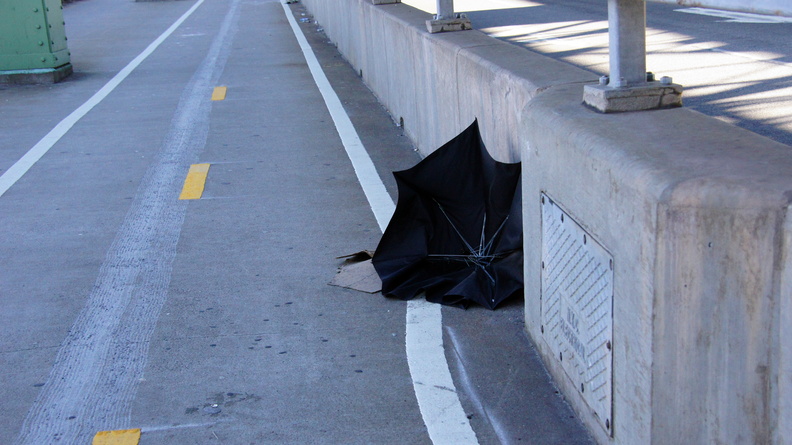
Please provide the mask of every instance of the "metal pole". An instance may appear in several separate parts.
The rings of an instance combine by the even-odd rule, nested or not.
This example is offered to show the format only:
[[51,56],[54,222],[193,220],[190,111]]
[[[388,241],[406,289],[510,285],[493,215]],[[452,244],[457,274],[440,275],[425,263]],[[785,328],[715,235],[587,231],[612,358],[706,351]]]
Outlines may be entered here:
[[426,20],[427,30],[431,33],[455,31],[467,30],[472,29],[470,21],[463,15],[457,15],[454,11],[454,4],[453,0],[436,0],[437,12],[433,20]]
[[621,87],[641,85],[646,83],[646,11],[645,0],[608,0],[609,34],[610,66],[610,87]]
[[454,9],[453,0],[437,0],[437,15],[436,20],[452,20],[455,18],[454,13]]
[[671,77],[662,77],[660,82],[647,79],[646,64],[646,9],[645,0],[608,0],[609,42],[609,53],[610,75],[601,77],[599,85],[584,85],[583,103],[603,113],[634,111],[682,106],[682,98],[683,86],[672,83]]

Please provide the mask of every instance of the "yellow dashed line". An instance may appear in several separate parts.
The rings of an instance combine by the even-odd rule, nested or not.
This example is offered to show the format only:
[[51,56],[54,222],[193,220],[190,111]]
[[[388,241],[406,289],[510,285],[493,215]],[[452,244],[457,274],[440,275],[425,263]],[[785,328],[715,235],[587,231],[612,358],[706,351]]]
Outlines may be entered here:
[[213,92],[212,95],[211,100],[216,101],[224,100],[226,96],[227,91],[227,87],[223,86],[219,86],[221,87],[215,87]]
[[181,200],[200,199],[204,190],[205,184],[209,169],[210,164],[207,163],[203,164],[193,164],[190,168],[184,183],[183,189],[179,198]]
[[128,430],[118,430],[97,432],[93,439],[92,445],[138,445],[141,435],[141,429],[130,429]]

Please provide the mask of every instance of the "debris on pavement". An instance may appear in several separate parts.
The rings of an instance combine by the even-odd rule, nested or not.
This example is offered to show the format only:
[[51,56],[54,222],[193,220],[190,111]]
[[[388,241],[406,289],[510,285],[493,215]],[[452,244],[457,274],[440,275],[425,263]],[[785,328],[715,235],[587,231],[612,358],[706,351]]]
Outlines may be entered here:
[[373,251],[364,250],[348,255],[337,257],[337,259],[346,259],[341,267],[329,284],[335,286],[356,290],[368,293],[375,293],[380,292],[382,283],[372,263]]
[[398,204],[373,257],[373,264],[382,280],[382,291],[385,296],[408,300],[425,291],[427,301],[466,308],[473,301],[492,310],[509,297],[523,293],[523,272],[521,196],[521,163],[503,163],[493,160],[482,141],[476,120],[468,128],[411,168],[394,173],[398,188]]

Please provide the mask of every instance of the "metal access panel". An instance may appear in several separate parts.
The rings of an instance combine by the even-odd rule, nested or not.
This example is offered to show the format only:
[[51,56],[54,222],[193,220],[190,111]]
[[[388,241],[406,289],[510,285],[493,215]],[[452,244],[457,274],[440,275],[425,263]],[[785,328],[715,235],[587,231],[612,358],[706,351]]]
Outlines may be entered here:
[[566,373],[608,434],[612,434],[612,374],[613,290],[614,275],[612,255],[549,197],[542,192],[541,199],[542,231],[541,314],[543,337]]

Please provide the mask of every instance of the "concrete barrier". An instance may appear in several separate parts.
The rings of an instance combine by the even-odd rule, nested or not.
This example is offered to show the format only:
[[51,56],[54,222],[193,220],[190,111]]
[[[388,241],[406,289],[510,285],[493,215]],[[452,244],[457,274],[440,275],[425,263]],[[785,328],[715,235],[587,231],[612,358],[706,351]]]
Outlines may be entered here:
[[[588,415],[588,424],[601,443],[785,443],[789,442],[789,385],[792,381],[789,364],[790,270],[789,204],[792,197],[792,155],[791,148],[686,109],[610,115],[596,114],[580,106],[580,86],[569,86],[548,91],[530,102],[523,113],[524,216],[526,252],[543,252],[541,193],[549,195],[613,256],[613,437]],[[556,359],[541,328],[542,262],[549,259],[526,253],[526,324],[560,385],[571,399],[582,398]],[[585,413],[587,404],[581,400],[575,404]]]
[[549,86],[578,82],[594,82],[597,77],[591,73],[491,38],[477,31],[431,34],[425,30],[428,14],[402,4],[372,5],[370,0],[352,0],[328,1],[303,0],[306,5],[344,56],[362,75],[364,81],[390,112],[396,122],[403,122],[405,130],[423,154],[427,154],[457,134],[478,117],[485,142],[499,161],[519,161],[519,115],[526,102]]
[[597,81],[591,73],[493,39],[475,31],[429,35],[424,28],[427,15],[402,4],[372,6],[369,0],[303,0],[326,32],[425,155],[479,118],[485,142],[498,160],[523,160],[523,200],[525,233],[526,327],[560,388],[600,443],[626,444],[647,443],[792,443],[792,221],[789,216],[792,197],[792,148],[686,109],[603,115],[581,106],[583,83]]

